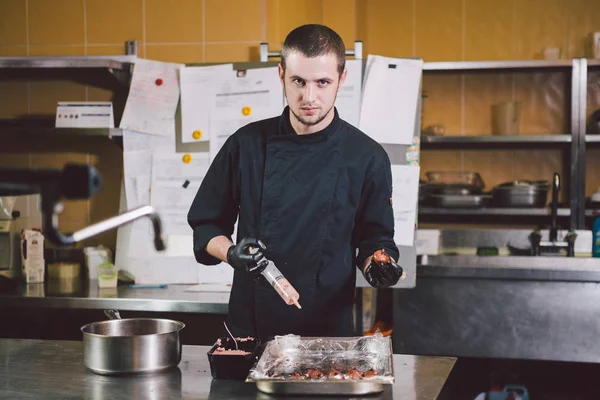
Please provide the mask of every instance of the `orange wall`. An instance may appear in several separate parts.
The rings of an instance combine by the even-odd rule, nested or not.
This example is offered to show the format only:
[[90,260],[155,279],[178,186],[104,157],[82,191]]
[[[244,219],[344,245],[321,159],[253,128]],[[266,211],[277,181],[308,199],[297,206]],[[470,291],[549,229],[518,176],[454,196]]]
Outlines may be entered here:
[[[276,50],[290,29],[304,23],[324,23],[338,31],[350,48],[355,40],[363,40],[364,53],[403,57],[417,56],[429,61],[539,59],[543,47],[561,47],[563,58],[584,56],[586,35],[600,29],[599,0],[243,0],[0,0],[0,56],[55,55],[103,55],[124,54],[125,40],[137,40],[140,45],[139,56],[151,59],[186,63],[246,61],[258,60],[258,43],[266,41]],[[532,134],[567,133],[568,121],[565,114],[569,102],[563,90],[568,81],[562,73],[493,75],[479,74],[442,74],[425,76],[424,87],[428,94],[423,124],[443,123],[448,134],[473,135],[490,133],[489,105],[505,99],[518,99],[524,102],[522,132]],[[0,165],[59,166],[70,160],[96,163],[110,183],[100,200],[69,202],[60,220],[63,227],[74,229],[115,214],[118,203],[118,185],[122,172],[120,155],[111,144],[89,145],[68,153],[39,150],[42,154],[0,146]],[[499,182],[518,178],[549,179],[552,172],[562,168],[561,150],[515,150],[462,151],[458,150],[422,151],[422,169],[480,170],[488,188]],[[113,92],[72,82],[36,80],[5,80],[0,74],[0,118],[54,115],[57,100],[110,100]],[[600,185],[592,176],[588,181],[588,193]],[[588,160],[588,169],[598,169],[599,161]],[[113,245],[114,233],[99,239]]]

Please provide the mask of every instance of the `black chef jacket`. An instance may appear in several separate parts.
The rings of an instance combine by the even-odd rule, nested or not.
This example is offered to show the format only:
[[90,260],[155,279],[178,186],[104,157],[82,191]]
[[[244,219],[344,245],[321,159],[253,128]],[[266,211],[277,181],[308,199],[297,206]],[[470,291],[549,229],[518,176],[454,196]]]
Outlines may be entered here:
[[205,247],[212,238],[219,235],[231,237],[236,219],[239,215],[237,238],[252,237],[261,239],[266,246],[265,256],[273,262],[300,294],[301,310],[286,304],[262,277],[255,281],[243,272],[235,270],[226,323],[234,335],[248,335],[261,338],[290,333],[306,336],[353,336],[353,306],[356,271],[375,250],[383,248],[397,261],[398,250],[394,242],[394,220],[392,206],[392,183],[390,161],[385,151],[379,144],[351,125],[339,118],[337,111],[331,125],[313,134],[297,135],[291,125],[288,106],[281,116],[252,123],[243,127],[229,137],[213,161],[198,191],[188,214],[188,221],[193,230],[195,258],[203,265],[215,265],[221,261],[206,252]]

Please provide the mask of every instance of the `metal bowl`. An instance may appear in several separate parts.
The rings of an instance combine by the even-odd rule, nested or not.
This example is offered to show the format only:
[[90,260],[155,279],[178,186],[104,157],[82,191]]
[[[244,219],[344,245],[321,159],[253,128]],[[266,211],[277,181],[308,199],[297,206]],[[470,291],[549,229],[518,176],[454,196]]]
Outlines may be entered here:
[[95,322],[82,327],[84,365],[94,372],[102,375],[125,374],[160,371],[176,366],[180,363],[182,346],[178,332],[186,326],[182,322],[165,319],[139,318],[129,318]]

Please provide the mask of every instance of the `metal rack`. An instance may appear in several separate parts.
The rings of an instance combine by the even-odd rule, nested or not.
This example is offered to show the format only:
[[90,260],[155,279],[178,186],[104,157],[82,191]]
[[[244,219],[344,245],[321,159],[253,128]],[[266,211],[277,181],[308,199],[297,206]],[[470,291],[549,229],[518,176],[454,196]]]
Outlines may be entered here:
[[26,68],[88,68],[107,69],[113,71],[128,71],[131,64],[135,62],[136,55],[127,55],[125,56],[90,56],[80,57],[72,56],[52,57],[48,56],[10,57],[0,57],[0,68],[17,68],[21,69]]
[[558,60],[554,61],[540,60],[526,60],[524,61],[487,61],[443,62],[434,62],[424,63],[423,70],[426,71],[458,71],[481,70],[501,70],[505,69],[509,70],[522,69],[556,68],[568,68],[572,67],[572,60]]
[[[268,43],[262,42],[260,45],[260,62],[268,62],[270,58],[277,58],[281,57],[281,51],[269,51]],[[354,41],[354,49],[346,49],[345,54],[347,56],[352,56],[356,59],[363,59],[362,54],[362,41]]]
[[[419,214],[427,216],[432,215],[463,216],[471,215],[478,216],[550,216],[551,212],[549,208],[467,208],[463,209],[459,208],[454,209],[450,208],[420,207],[419,210]],[[558,217],[566,217],[570,216],[570,209],[566,208],[559,208],[557,214]]]
[[585,142],[588,143],[600,143],[600,135],[592,135],[586,134],[585,138]]
[[579,226],[584,227],[590,218],[594,218],[600,215],[600,210],[586,209],[585,192],[586,165],[587,145],[592,146],[596,146],[600,141],[600,135],[591,135],[587,133],[587,105],[588,73],[590,69],[598,69],[600,66],[600,59],[589,59],[579,58],[580,67],[579,92],[580,100],[579,115],[578,113],[579,126],[578,153],[579,157],[578,168],[579,178],[578,197],[581,206],[579,212],[578,218]]
[[60,136],[68,136],[97,137],[112,139],[123,137],[122,129],[118,128],[61,128],[43,127],[11,126],[5,127],[0,124],[0,137],[16,137],[22,135],[26,135],[29,137],[37,136],[42,137],[52,135],[53,137]]
[[121,83],[128,86],[130,83],[133,65],[137,59],[138,49],[137,41],[127,41],[125,44],[125,51],[126,55],[102,56],[38,56],[16,57],[0,57],[0,71],[31,70],[43,69],[46,70],[52,69],[56,70],[67,69],[102,70],[108,71],[112,75]]
[[421,144],[423,148],[436,147],[436,145],[458,144],[459,145],[473,145],[504,144],[508,145],[515,144],[540,144],[544,143],[553,144],[567,144],[572,143],[572,135],[568,134],[554,134],[550,135],[513,135],[493,136],[489,135],[475,136],[421,136]]
[[[562,217],[569,217],[569,225],[571,229],[577,229],[583,225],[582,218],[584,204],[580,200],[581,181],[582,177],[580,171],[581,155],[580,151],[581,133],[581,113],[582,90],[581,63],[579,59],[548,61],[544,60],[522,61],[462,62],[437,62],[424,64],[424,75],[428,72],[447,72],[492,71],[503,72],[531,70],[561,70],[570,74],[571,86],[570,100],[571,110],[570,133],[539,135],[524,135],[502,136],[489,135],[475,136],[421,136],[421,145],[423,149],[489,148],[490,144],[496,147],[520,147],[524,145],[549,146],[557,146],[569,152],[569,179],[570,207],[566,209],[560,209],[558,215]],[[493,208],[485,209],[457,209],[437,210],[425,208],[420,208],[419,214],[425,216],[435,215],[458,216],[518,216],[545,217],[550,215],[550,208],[536,209],[513,209],[509,208],[497,209]]]
[[[11,76],[18,71],[30,71],[26,74],[33,73],[39,70],[83,70],[90,71],[94,74],[98,71],[106,71],[127,88],[130,84],[134,65],[137,59],[138,49],[137,41],[126,41],[125,46],[125,55],[101,56],[58,56],[0,57],[0,74]],[[4,121],[0,121],[0,136],[5,140],[11,139],[16,140],[20,138],[34,138],[38,139],[50,136],[55,137],[90,137],[114,139],[120,140],[122,136],[122,130],[118,128],[56,128],[49,126],[42,126],[30,123],[23,124]]]

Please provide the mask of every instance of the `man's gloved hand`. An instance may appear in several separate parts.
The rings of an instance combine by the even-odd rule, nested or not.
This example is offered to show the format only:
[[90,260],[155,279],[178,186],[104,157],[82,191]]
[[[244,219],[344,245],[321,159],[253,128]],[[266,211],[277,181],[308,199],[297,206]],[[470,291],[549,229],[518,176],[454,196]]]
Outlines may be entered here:
[[396,284],[402,275],[403,269],[393,261],[391,257],[383,250],[378,250],[374,253],[370,263],[365,268],[364,275],[368,283],[375,288],[388,288]]
[[233,268],[247,273],[251,276],[255,278],[263,271],[267,264],[263,254],[266,247],[260,240],[252,238],[243,238],[239,243],[230,246],[227,252],[227,261]]

